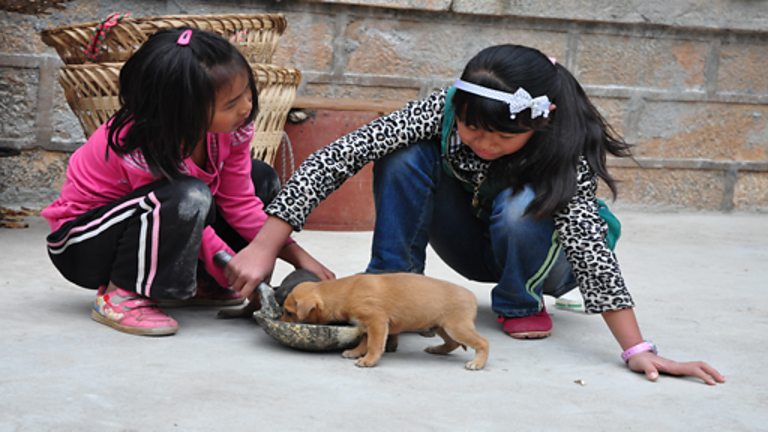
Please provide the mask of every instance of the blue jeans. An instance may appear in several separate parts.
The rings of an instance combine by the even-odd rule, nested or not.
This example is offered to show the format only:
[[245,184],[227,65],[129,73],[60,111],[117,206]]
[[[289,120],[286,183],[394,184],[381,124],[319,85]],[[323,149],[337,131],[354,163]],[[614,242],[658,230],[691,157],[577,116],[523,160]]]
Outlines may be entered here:
[[371,273],[402,272],[423,273],[428,242],[447,265],[470,280],[497,283],[492,292],[492,308],[499,315],[509,317],[527,316],[539,312],[544,305],[542,297],[543,293],[559,296],[575,287],[576,283],[556,235],[552,218],[538,219],[522,214],[535,195],[529,186],[515,195],[511,189],[505,189],[494,199],[489,221],[485,222],[475,217],[471,204],[472,196],[460,182],[443,171],[438,141],[420,141],[376,161],[374,169],[374,192],[376,216],[371,259],[366,272]]

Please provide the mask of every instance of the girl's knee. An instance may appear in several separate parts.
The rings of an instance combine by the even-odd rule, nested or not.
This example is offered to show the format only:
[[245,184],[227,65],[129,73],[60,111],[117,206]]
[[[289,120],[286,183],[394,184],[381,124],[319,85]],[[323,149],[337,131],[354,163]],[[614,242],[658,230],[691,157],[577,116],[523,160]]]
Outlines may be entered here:
[[529,205],[535,197],[533,190],[527,186],[517,193],[513,193],[511,188],[505,189],[494,199],[491,217],[491,229],[496,236],[513,236],[517,238],[525,238],[526,233],[529,234],[533,231],[538,232],[546,232],[551,234],[554,228],[553,220],[550,218],[538,218],[530,214],[525,214]]
[[404,148],[398,150],[378,160],[374,164],[374,175],[380,177],[384,175],[391,176],[396,176],[407,175],[415,170],[433,169],[434,165],[439,162],[438,143],[431,141],[420,141],[412,144]]
[[171,181],[169,185],[170,193],[169,201],[177,203],[179,219],[189,221],[202,216],[205,218],[209,212],[213,202],[213,196],[207,184],[196,178],[186,176]]
[[531,217],[525,214],[527,207],[531,203],[535,196],[533,190],[527,186],[517,193],[510,188],[505,189],[500,192],[494,200],[492,212],[492,218],[503,221],[505,225],[516,225]]

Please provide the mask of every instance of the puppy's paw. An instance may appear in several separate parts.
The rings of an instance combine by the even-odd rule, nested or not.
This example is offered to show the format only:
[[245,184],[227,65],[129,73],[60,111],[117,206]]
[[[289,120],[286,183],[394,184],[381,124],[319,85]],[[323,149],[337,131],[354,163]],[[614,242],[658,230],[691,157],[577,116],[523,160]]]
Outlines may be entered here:
[[425,330],[419,332],[419,335],[423,337],[433,337],[437,335],[436,330],[437,329],[434,328]]
[[483,369],[485,365],[484,362],[482,362],[472,359],[474,360],[468,361],[465,365],[465,369],[474,371]]
[[363,357],[358,359],[355,363],[356,366],[361,367],[372,367],[376,366],[377,362],[377,360],[372,360],[366,357]]
[[350,349],[342,352],[342,357],[350,359],[356,359],[361,357],[366,353],[361,353],[354,349]]
[[392,352],[396,352],[398,347],[398,335],[396,334],[392,334],[388,335],[385,347],[385,352],[391,353]]
[[441,345],[430,346],[424,349],[424,351],[431,354],[440,355],[446,355],[450,353],[456,347],[452,347],[445,344],[441,344]]

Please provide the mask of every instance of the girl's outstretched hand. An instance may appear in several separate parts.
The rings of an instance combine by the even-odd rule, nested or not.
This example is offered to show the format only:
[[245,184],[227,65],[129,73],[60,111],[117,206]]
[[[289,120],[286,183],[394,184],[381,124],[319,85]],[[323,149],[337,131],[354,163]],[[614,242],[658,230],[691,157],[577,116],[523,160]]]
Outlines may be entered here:
[[705,362],[701,361],[685,362],[681,363],[657,355],[651,352],[642,352],[631,357],[627,363],[629,368],[633,371],[645,374],[646,378],[652,381],[656,381],[660,373],[676,376],[693,376],[699,378],[709,385],[714,385],[717,383],[724,383],[725,379],[717,370]]
[[311,255],[296,243],[293,243],[284,247],[279,256],[286,261],[292,264],[295,268],[308,270],[316,275],[322,280],[335,279],[335,274]]
[[308,260],[302,263],[300,267],[296,268],[302,268],[311,272],[318,276],[322,280],[327,280],[336,278],[335,274],[329,269],[321,263],[310,256]]

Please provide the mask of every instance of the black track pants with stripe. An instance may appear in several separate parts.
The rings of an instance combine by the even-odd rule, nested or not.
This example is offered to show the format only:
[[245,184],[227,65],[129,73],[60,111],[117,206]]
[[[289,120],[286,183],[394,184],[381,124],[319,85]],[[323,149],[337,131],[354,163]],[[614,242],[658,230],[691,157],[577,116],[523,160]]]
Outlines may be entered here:
[[121,288],[152,298],[188,298],[195,293],[197,260],[203,230],[212,214],[212,197],[208,186],[200,180],[192,177],[184,177],[171,181],[159,181],[143,187],[112,203],[92,210],[69,222],[48,236],[48,253],[54,264],[66,279],[80,286],[95,289],[111,281]]
[[[244,239],[217,214],[209,189],[202,181],[191,177],[184,177],[173,182],[159,181],[143,187],[112,203],[92,210],[65,224],[47,237],[49,255],[56,267],[66,279],[79,286],[94,289],[111,281],[121,288],[154,298],[168,298],[183,299],[193,296],[196,288],[197,258],[204,226],[210,224],[221,238],[237,252],[253,239]],[[279,191],[280,182],[277,174],[271,166],[259,160],[253,160],[251,175],[256,194],[266,206]]]

